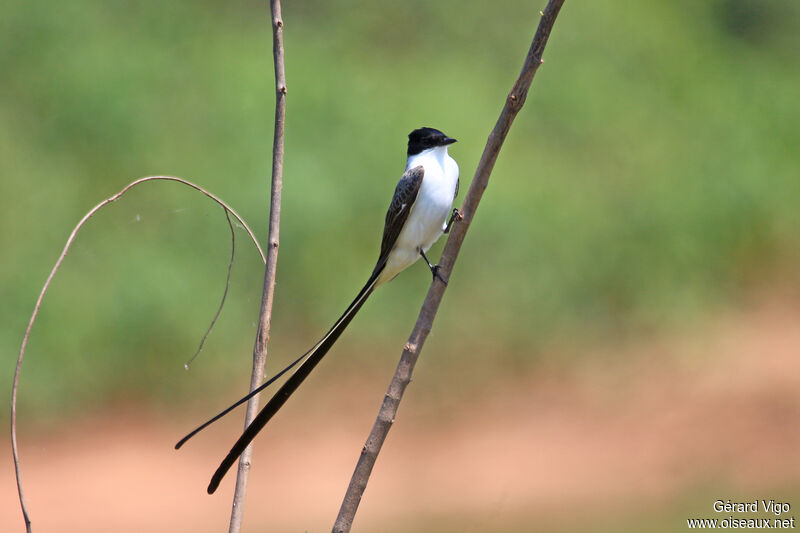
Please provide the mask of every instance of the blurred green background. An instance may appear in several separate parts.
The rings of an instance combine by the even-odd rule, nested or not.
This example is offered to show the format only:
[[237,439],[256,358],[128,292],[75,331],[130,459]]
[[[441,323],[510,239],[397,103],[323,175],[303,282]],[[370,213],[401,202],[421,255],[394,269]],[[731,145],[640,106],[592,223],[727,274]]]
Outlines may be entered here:
[[[701,328],[712,316],[745,303],[754,291],[797,286],[800,263],[800,4],[787,0],[690,0],[621,3],[605,1],[566,2],[525,107],[513,126],[462,251],[419,368],[426,384],[414,391],[428,398],[458,395],[547,364],[577,365],[588,348]],[[0,5],[0,233],[0,351],[0,389],[9,391],[16,354],[38,292],[73,226],[91,207],[137,177],[167,173],[193,180],[231,203],[265,241],[274,103],[270,27],[263,2],[160,2],[7,0]],[[462,199],[490,130],[522,63],[545,2],[495,1],[326,2],[310,0],[284,3],[288,101],[281,243],[268,371],[273,372],[320,337],[359,289],[376,259],[385,209],[405,161],[406,134],[417,126],[435,126],[460,140],[450,151],[461,165]],[[190,372],[183,369],[215,311],[224,286],[231,241],[222,211],[196,192],[169,182],[143,185],[95,217],[83,230],[50,289],[31,338],[21,382],[21,414],[28,425],[47,427],[119,405],[171,414],[208,413],[247,387],[263,267],[243,231],[239,231],[231,291],[223,315]],[[387,382],[431,280],[427,269],[419,263],[373,296],[324,365],[346,375],[380,375]],[[627,530],[643,528],[636,514]]]
[[[527,104],[512,129],[458,263],[428,347],[430,367],[443,372],[513,372],[535,363],[547,347],[585,343],[690,325],[742,297],[751,287],[795,280],[800,262],[799,185],[800,8],[796,2],[715,0],[706,2],[674,1],[619,6],[612,2],[566,4]],[[62,4],[9,0],[0,9],[0,195],[3,199],[0,330],[4,388],[36,295],[73,225],[89,208],[136,177],[165,173],[193,180],[231,202],[265,240],[273,106],[271,35],[262,3],[76,1]],[[491,16],[481,2],[289,2],[285,5],[288,102],[281,246],[270,366],[273,370],[324,331],[360,286],[377,254],[384,211],[404,163],[405,134],[422,124],[439,128],[461,140],[451,151],[460,163],[464,192],[485,141],[522,62],[538,18],[539,3],[506,0],[493,3]],[[96,409],[99,400],[186,401],[210,387],[217,392],[245,385],[261,283],[261,264],[240,230],[232,291],[220,322],[191,373],[182,370],[214,312],[224,284],[230,237],[221,210],[193,191],[160,182],[140,187],[89,222],[56,278],[34,330],[23,375],[21,401],[35,418],[53,410]],[[338,365],[376,364],[390,369],[411,326],[430,279],[420,263],[374,296],[344,339]]]

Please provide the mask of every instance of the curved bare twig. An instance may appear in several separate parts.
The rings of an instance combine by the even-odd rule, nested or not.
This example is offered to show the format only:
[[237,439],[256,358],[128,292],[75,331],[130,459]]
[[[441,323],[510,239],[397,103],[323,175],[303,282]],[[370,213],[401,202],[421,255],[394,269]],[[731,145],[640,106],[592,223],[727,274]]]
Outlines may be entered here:
[[[405,346],[399,363],[379,411],[377,418],[362,450],[333,528],[334,533],[349,533],[359,504],[375,462],[389,431],[423,345],[430,331],[447,285],[433,282],[430,287],[414,328]],[[515,117],[524,104],[532,80],[542,60],[542,54],[556,18],[564,0],[550,0],[544,10],[521,72],[506,100],[505,105],[489,137],[461,209],[463,220],[454,225],[443,251],[440,262],[440,273],[448,280],[466,234],[487,184],[500,149]]]
[[266,261],[264,253],[257,239],[251,229],[235,210],[222,200],[205,189],[187,180],[181,178],[168,176],[150,176],[134,180],[113,196],[107,198],[88,211],[71,232],[61,253],[46,280],[38,297],[22,341],[17,361],[12,384],[11,413],[11,441],[18,494],[27,533],[31,532],[31,523],[25,500],[22,486],[16,427],[16,411],[19,380],[23,358],[33,325],[38,315],[44,297],[56,273],[59,269],[79,231],[89,219],[105,206],[116,201],[128,191],[139,184],[151,181],[174,181],[190,187],[200,192],[222,206],[226,213],[232,215],[242,226],[248,234],[258,250],[263,261]]
[[202,350],[207,339],[214,327],[221,313],[227,298],[232,274],[232,269],[235,257],[235,230],[228,211],[223,208],[230,231],[231,235],[231,254],[227,269],[226,282],[221,300],[216,312],[204,334],[195,352],[184,365],[184,369],[188,370],[190,366]]

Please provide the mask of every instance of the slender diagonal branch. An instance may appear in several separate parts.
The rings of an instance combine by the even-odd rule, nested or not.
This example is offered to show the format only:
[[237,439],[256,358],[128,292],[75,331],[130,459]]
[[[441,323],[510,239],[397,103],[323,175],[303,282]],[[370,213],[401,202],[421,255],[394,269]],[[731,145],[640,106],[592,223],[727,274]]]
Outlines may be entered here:
[[[273,53],[276,89],[276,101],[274,127],[269,229],[266,266],[258,328],[253,351],[253,368],[251,376],[250,391],[258,387],[263,380],[270,329],[278,253],[284,146],[284,130],[286,106],[286,83],[284,62],[283,25],[280,0],[270,0],[270,8],[273,32]],[[246,490],[252,455],[252,445],[246,448],[240,457],[230,520],[229,533],[238,533],[241,528]],[[245,419],[245,429],[258,414],[259,396],[257,395],[248,400]]]
[[[461,209],[463,220],[454,226],[447,241],[440,262],[440,273],[448,280],[465,237],[487,185],[501,147],[515,117],[524,104],[533,78],[542,60],[542,54],[556,18],[564,0],[549,0],[542,16],[520,74],[506,100],[505,105],[490,135]],[[394,420],[405,389],[410,381],[412,372],[431,327],[446,288],[445,284],[433,282],[429,290],[413,330],[405,346],[398,366],[384,398],[376,420],[363,448],[333,528],[334,533],[349,532],[359,504],[378,454]]]
[[[258,250],[262,259],[266,260],[263,252],[254,234],[247,224],[229,205],[213,194],[201,187],[185,179],[169,176],[150,176],[137,179],[127,185],[117,193],[105,199],[87,212],[75,227],[68,238],[62,251],[47,278],[38,297],[21,343],[12,383],[11,412],[11,444],[19,501],[27,532],[31,532],[31,523],[22,487],[21,470],[17,438],[16,409],[20,375],[25,352],[30,335],[45,296],[54,277],[60,267],[82,227],[102,208],[118,200],[131,189],[140,184],[152,181],[170,181],[177,182],[197,190],[220,205],[225,211],[229,226],[233,230],[228,214],[233,215],[246,231]],[[218,311],[209,329],[213,326],[220,311]],[[231,267],[229,263],[229,276]]]

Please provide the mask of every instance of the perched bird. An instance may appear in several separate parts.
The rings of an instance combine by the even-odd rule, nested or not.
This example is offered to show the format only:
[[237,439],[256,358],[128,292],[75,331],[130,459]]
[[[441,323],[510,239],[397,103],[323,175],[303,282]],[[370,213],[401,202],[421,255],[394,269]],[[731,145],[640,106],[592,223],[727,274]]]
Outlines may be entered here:
[[409,133],[406,170],[397,185],[386,216],[379,257],[367,282],[352,302],[330,329],[311,349],[271,379],[190,433],[176,445],[176,450],[195,434],[266,387],[298,363],[303,362],[273,396],[235,443],[214,474],[208,487],[208,494],[213,493],[229,469],[254,438],[286,401],[330,349],[372,292],[379,285],[389,281],[420,258],[424,259],[431,271],[434,279],[447,283],[439,274],[438,266],[431,263],[425,254],[443,233],[449,232],[450,226],[459,216],[458,210],[451,208],[458,191],[458,164],[448,155],[448,146],[457,141],[437,129],[422,127]]

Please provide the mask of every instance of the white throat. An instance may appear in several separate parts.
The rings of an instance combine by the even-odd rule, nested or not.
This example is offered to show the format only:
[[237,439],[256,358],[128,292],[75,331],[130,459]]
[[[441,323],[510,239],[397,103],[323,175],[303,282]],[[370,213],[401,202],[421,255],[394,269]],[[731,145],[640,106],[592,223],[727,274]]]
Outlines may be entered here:
[[420,153],[409,156],[407,162],[406,170],[420,165],[425,166],[431,164],[437,164],[443,168],[445,159],[448,157],[448,146],[440,146],[421,151]]

